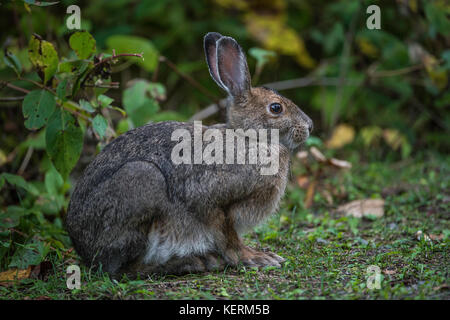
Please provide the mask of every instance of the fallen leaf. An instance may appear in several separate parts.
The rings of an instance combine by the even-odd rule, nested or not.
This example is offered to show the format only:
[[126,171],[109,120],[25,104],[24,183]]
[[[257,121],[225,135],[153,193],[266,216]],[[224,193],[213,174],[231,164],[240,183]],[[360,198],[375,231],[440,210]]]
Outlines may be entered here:
[[309,177],[305,175],[297,177],[297,184],[298,184],[300,188],[305,189],[308,187],[309,181]]
[[310,208],[313,202],[314,194],[315,194],[316,180],[313,180],[309,185],[307,191],[304,203],[305,208]]
[[342,212],[346,214],[346,216],[351,216],[359,218],[370,216],[374,216],[378,218],[382,217],[384,214],[384,207],[385,201],[382,199],[366,199],[364,200],[356,200],[346,204],[340,206],[335,210],[338,212]]
[[420,230],[416,232],[415,237],[416,239],[420,241],[421,239],[422,241],[422,237],[425,241],[431,241],[431,238],[421,230]]
[[333,198],[331,194],[328,190],[322,190],[321,193],[323,197],[327,200],[328,204],[332,205],[333,203]]
[[313,146],[313,147],[310,148],[310,152],[315,159],[320,162],[326,162],[327,159],[326,158],[320,150]]
[[437,235],[433,234],[429,234],[429,236],[431,239],[437,241],[435,240],[439,241],[443,239],[444,237],[444,235],[443,234]]
[[297,158],[301,160],[306,159],[308,155],[308,152],[306,151],[299,151],[296,155]]
[[30,266],[26,269],[20,270],[16,269],[18,268],[10,269],[0,273],[0,285],[8,287],[9,286],[16,280],[20,280],[29,278],[30,276],[32,266]]
[[329,161],[332,165],[337,167],[340,168],[346,168],[350,169],[352,166],[353,165],[349,162],[344,160],[334,159],[336,158],[331,158]]
[[450,285],[446,284],[442,284],[442,285],[437,286],[433,288],[434,291],[438,291],[444,289],[449,289],[450,287]]
[[396,274],[396,271],[395,270],[391,270],[387,269],[382,272],[387,275],[391,275]]

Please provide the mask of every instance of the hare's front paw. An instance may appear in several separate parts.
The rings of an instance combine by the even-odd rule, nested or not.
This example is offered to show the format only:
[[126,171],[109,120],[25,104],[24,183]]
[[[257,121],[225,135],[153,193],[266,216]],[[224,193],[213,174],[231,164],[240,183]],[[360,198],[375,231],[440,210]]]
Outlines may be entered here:
[[255,250],[249,247],[245,247],[242,252],[241,260],[245,266],[256,267],[261,267],[272,266],[281,267],[281,263],[285,262],[285,259],[271,252],[263,252]]

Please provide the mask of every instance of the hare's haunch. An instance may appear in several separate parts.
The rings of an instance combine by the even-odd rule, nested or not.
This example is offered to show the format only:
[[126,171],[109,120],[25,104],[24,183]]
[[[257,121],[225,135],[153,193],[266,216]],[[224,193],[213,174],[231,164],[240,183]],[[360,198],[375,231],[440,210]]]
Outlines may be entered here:
[[[289,169],[290,152],[302,145],[308,137],[313,123],[293,102],[270,89],[252,86],[245,56],[241,48],[234,39],[215,33],[208,33],[204,39],[206,59],[212,79],[230,95],[226,123],[209,127],[201,126],[196,128],[193,123],[169,122],[151,123],[132,130],[118,137],[103,149],[86,169],[76,186],[71,198],[66,219],[66,226],[75,248],[86,264],[99,267],[115,276],[126,273],[132,276],[139,274],[164,273],[176,274],[220,269],[227,265],[280,266],[284,259],[270,252],[259,252],[244,245],[240,236],[276,211],[286,186]],[[261,155],[261,150],[277,156],[277,171],[270,174],[260,174],[268,163],[257,162],[209,162],[204,159],[199,163],[177,163],[173,158],[173,151],[180,142],[173,139],[175,132],[182,132],[194,141],[195,129],[206,137],[209,129],[215,129],[215,140],[233,130],[247,133],[252,131],[275,130],[277,135],[264,144],[258,135],[251,148],[250,137],[246,138],[244,151],[236,149],[236,159],[242,151],[245,159],[250,159],[252,154]],[[183,150],[182,158],[191,159]],[[224,138],[223,149],[228,147]],[[217,156],[216,149],[211,155]]]

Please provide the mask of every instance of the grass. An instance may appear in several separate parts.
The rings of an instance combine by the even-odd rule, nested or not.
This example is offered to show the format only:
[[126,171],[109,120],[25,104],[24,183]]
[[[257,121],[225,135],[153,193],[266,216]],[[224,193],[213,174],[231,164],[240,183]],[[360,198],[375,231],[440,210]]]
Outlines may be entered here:
[[[332,203],[319,192],[315,193],[313,206],[307,210],[303,206],[305,192],[292,182],[289,186],[279,213],[245,237],[245,242],[253,247],[269,249],[288,259],[281,269],[269,268],[259,270],[246,268],[230,269],[220,272],[179,276],[157,276],[147,279],[132,281],[125,279],[119,282],[111,280],[108,276],[82,266],[82,289],[69,290],[66,286],[66,269],[68,265],[77,261],[50,255],[51,267],[44,279],[24,279],[8,287],[0,286],[0,299],[450,299],[449,274],[450,267],[449,246],[450,224],[449,157],[429,156],[427,158],[398,163],[375,162],[356,166],[349,172],[328,172],[321,179],[319,186],[336,193]],[[380,218],[355,218],[336,213],[334,209],[340,204],[363,198],[385,198],[385,215]],[[380,289],[368,289],[367,284],[368,275],[367,268],[371,265],[379,267],[381,274]],[[422,237],[419,241],[415,235],[419,230],[435,239],[430,241]],[[293,177],[301,173],[303,169],[296,164]]]

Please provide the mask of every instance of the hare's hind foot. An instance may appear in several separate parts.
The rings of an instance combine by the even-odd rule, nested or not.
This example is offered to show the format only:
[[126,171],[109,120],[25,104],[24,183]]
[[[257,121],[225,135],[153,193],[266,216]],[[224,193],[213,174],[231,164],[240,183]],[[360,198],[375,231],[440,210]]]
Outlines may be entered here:
[[258,251],[247,246],[242,249],[241,259],[242,263],[246,266],[253,267],[263,267],[270,266],[281,267],[281,265],[285,260],[285,259],[272,252],[266,252]]
[[209,253],[202,255],[196,255],[184,257],[174,257],[165,263],[160,265],[142,264],[136,265],[133,269],[133,273],[143,276],[158,274],[182,275],[192,273],[197,273],[213,271],[219,271],[224,269],[226,265],[225,261],[218,255],[213,253]]

